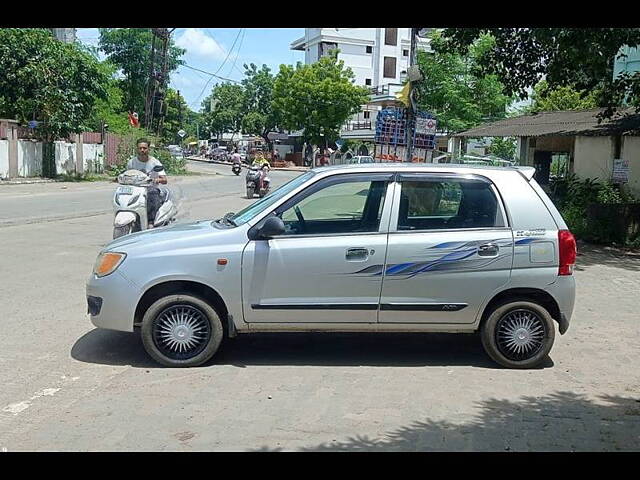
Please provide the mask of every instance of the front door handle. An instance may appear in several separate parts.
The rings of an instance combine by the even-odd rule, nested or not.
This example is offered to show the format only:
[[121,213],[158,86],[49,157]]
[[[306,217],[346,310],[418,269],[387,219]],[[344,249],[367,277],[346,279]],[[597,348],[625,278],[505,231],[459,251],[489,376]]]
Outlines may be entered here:
[[347,261],[366,261],[369,255],[369,252],[367,248],[350,248],[346,250],[346,255],[345,257]]
[[492,243],[489,243],[481,245],[478,248],[478,255],[483,256],[497,256],[499,252],[499,248],[497,244]]

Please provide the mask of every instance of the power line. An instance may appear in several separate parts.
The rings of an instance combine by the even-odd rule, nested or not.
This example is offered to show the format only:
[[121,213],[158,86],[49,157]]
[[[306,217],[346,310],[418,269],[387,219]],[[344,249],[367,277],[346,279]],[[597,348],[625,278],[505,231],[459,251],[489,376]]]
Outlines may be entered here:
[[228,59],[235,46],[240,34],[244,29],[240,29],[237,34],[235,39],[225,59],[220,66],[216,72],[216,74],[219,73],[222,68]]
[[238,67],[234,65],[234,67],[238,73],[239,72],[242,76],[243,74],[244,76],[245,72],[242,72]]
[[196,106],[206,89],[209,84],[214,77],[221,78],[217,75],[225,64],[234,48],[239,36],[243,29],[240,29],[237,34],[232,46],[227,55],[225,59],[222,63],[218,69],[215,74],[210,74],[212,75],[203,88],[198,97],[195,101],[191,104],[194,109]]
[[227,81],[235,83],[241,83],[238,81],[234,80],[214,74],[191,66],[186,64],[182,64],[181,67],[185,67],[208,75],[212,77],[215,77],[225,81]]
[[233,69],[235,66],[240,53],[245,34],[246,30],[247,29],[242,29],[242,38],[240,39],[240,43],[235,56],[232,66],[229,70],[227,74],[228,75],[232,74]]

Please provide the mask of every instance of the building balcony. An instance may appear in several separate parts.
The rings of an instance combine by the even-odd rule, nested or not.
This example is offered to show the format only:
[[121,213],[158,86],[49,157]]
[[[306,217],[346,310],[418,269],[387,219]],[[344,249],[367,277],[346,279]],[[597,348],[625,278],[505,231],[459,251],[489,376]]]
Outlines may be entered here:
[[307,37],[303,36],[290,44],[290,49],[293,50],[297,50],[304,51],[306,47],[306,38]]
[[375,134],[374,123],[370,120],[353,120],[345,123],[342,127],[340,133],[341,138],[350,139],[373,140]]
[[387,106],[395,104],[397,102],[396,97],[396,93],[400,92],[404,85],[400,84],[390,83],[392,84],[385,84],[370,88],[370,99],[369,104],[374,104],[383,106]]

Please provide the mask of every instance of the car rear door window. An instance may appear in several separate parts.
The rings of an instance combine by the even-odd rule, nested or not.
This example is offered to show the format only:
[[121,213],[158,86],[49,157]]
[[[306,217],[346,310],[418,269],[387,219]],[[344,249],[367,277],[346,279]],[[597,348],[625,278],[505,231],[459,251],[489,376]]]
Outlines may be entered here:
[[505,227],[505,222],[498,201],[490,183],[483,180],[446,178],[406,178],[401,181],[402,188],[400,198],[397,230],[466,229],[464,228],[486,228]]

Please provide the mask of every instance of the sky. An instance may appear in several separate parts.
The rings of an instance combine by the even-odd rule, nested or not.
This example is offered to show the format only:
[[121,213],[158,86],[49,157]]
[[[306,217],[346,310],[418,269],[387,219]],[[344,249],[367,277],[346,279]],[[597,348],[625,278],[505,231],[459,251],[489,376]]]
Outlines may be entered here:
[[[265,64],[272,69],[273,73],[277,73],[280,64],[294,64],[299,61],[304,61],[304,52],[290,50],[289,44],[304,35],[304,28],[190,28],[175,30],[172,35],[177,46],[187,50],[182,58],[189,66],[233,80],[240,81],[243,77],[243,63],[254,63],[258,66]],[[223,81],[184,66],[172,73],[170,86],[180,92],[191,109],[198,111],[201,107],[201,101],[208,95],[215,84]],[[77,38],[84,43],[97,46],[99,35],[98,28],[78,28]]]

